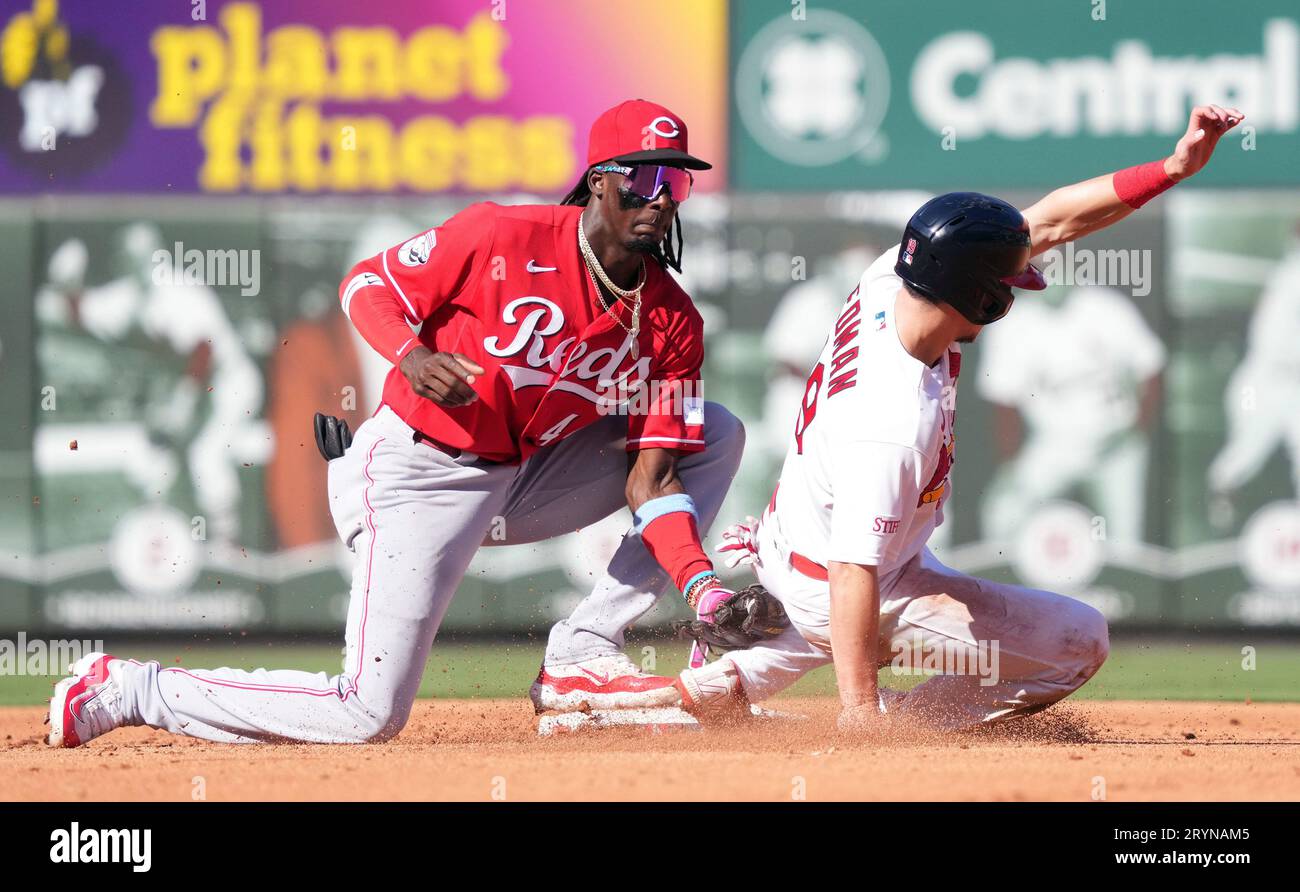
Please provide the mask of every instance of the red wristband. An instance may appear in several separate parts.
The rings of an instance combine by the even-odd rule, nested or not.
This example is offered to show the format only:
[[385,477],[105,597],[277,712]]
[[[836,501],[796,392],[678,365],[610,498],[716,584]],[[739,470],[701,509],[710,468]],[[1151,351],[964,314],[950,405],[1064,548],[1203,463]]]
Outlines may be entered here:
[[1164,171],[1164,161],[1160,160],[1132,167],[1115,172],[1113,176],[1113,187],[1119,199],[1132,208],[1137,209],[1174,185],[1175,181]]

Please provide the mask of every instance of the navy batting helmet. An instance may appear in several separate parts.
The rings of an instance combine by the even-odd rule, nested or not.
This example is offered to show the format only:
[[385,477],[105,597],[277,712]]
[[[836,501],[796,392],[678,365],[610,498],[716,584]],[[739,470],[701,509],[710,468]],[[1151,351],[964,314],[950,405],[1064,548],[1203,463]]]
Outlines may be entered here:
[[1030,230],[1020,211],[1000,199],[974,192],[954,192],[935,197],[916,211],[907,224],[894,271],[915,291],[953,307],[972,323],[986,325],[1005,315],[1013,301],[1012,287],[1041,291],[1046,285],[1041,272],[1030,263]]

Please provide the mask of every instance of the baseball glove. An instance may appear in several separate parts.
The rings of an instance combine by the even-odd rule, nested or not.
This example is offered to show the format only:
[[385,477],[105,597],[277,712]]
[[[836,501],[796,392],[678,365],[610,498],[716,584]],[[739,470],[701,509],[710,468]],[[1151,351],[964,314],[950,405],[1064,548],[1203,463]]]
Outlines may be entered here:
[[313,425],[316,443],[320,452],[327,462],[343,456],[352,441],[352,435],[346,420],[316,412],[313,419]]
[[672,626],[678,637],[693,640],[702,651],[721,652],[747,648],[763,640],[777,636],[788,626],[789,621],[782,604],[760,584],[753,584],[732,595],[714,609],[711,619],[698,618],[694,620],[673,622]]

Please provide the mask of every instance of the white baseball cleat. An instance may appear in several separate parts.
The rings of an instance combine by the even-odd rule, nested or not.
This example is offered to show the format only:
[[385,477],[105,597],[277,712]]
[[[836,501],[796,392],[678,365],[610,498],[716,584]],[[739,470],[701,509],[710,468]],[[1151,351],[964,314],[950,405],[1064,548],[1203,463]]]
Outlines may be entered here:
[[564,712],[591,709],[646,708],[676,705],[678,698],[673,679],[644,673],[625,654],[617,653],[562,666],[543,665],[530,690],[530,697],[538,714],[550,710]]
[[674,684],[681,699],[682,708],[692,715],[706,721],[734,722],[750,718],[753,714],[737,670],[731,662],[724,658],[697,668],[689,668],[683,671]]
[[57,684],[50,702],[48,745],[55,747],[76,747],[125,724],[121,707],[121,691],[114,674],[124,661],[100,652],[92,652],[84,656],[72,666],[70,676]]

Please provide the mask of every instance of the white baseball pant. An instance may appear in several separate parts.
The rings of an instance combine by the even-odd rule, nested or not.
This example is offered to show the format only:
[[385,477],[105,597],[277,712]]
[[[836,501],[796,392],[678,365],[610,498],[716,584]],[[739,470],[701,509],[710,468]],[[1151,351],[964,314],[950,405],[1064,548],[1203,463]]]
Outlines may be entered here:
[[[924,656],[941,654],[949,664],[966,666],[962,674],[936,674],[912,689],[890,712],[914,716],[940,728],[957,729],[1038,711],[1076,691],[1097,672],[1109,653],[1108,634],[1105,618],[1091,606],[1062,595],[979,579],[945,568],[927,549],[882,583],[878,653],[882,668],[904,661],[909,672],[922,672]],[[758,529],[758,580],[785,605],[794,622],[780,636],[745,650],[732,651],[722,657],[736,667],[749,700],[761,702],[796,682],[806,672],[833,662],[830,640],[828,583],[806,576],[790,567],[788,553],[766,521]],[[907,652],[911,660],[898,659]]]

